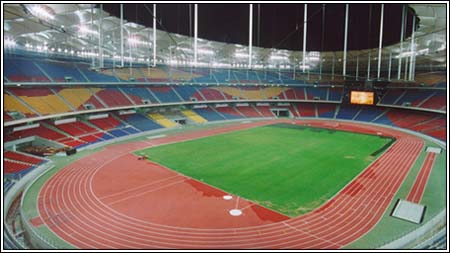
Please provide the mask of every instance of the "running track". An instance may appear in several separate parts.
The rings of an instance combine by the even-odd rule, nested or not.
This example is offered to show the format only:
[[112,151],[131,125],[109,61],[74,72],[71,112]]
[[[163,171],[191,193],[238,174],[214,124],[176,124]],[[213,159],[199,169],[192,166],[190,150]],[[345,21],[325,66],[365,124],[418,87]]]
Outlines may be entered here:
[[[397,141],[378,159],[368,167],[331,199],[319,208],[307,214],[294,218],[255,226],[211,229],[179,227],[167,225],[135,218],[117,211],[107,204],[94,192],[93,177],[107,166],[112,166],[119,159],[133,151],[153,145],[182,141],[261,125],[270,124],[275,121],[265,121],[255,123],[241,124],[145,141],[109,146],[104,150],[79,160],[67,166],[46,182],[39,195],[38,206],[40,218],[53,232],[66,241],[79,248],[91,248],[106,249],[117,248],[140,249],[200,249],[204,248],[225,249],[247,248],[256,249],[333,249],[340,248],[356,240],[373,228],[381,218],[423,148],[423,141],[416,137],[394,130],[350,123],[340,123],[339,128],[356,132],[374,133],[381,132],[385,135],[397,137]],[[334,127],[322,121],[295,121],[299,124],[308,123],[315,126]],[[179,215],[188,215],[181,209]]]
[[420,203],[420,201],[422,197],[430,174],[433,167],[434,162],[436,158],[436,153],[431,153],[431,152],[427,154],[427,155],[419,173],[416,178],[415,182],[410,191],[406,199],[407,200],[416,203]]

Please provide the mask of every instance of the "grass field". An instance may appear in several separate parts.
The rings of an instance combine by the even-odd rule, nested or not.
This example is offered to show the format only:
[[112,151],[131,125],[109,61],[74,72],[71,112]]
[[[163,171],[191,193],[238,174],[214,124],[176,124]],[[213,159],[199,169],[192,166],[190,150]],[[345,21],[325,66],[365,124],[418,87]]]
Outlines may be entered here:
[[393,140],[377,136],[297,126],[286,124],[275,125],[253,128],[194,140],[155,147],[135,152],[140,155],[146,154],[149,159],[181,173],[233,194],[255,202],[261,205],[291,217],[306,213],[318,207],[334,195],[381,154],[380,150],[388,147]]

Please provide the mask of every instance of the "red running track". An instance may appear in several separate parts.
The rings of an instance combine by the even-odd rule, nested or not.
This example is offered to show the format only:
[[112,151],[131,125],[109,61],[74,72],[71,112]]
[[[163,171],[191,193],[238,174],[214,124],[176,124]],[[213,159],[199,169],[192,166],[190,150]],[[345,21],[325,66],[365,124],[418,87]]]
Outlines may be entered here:
[[[130,152],[153,145],[182,141],[261,125],[270,124],[275,121],[251,123],[198,131],[153,140],[109,146],[104,150],[79,160],[65,167],[48,181],[41,190],[38,202],[38,208],[42,221],[56,234],[64,240],[79,248],[110,249],[114,248],[141,249],[202,249],[206,248],[223,249],[249,248],[254,249],[333,249],[340,248],[356,240],[373,228],[381,218],[409,171],[423,147],[423,140],[395,130],[351,123],[329,124],[322,121],[306,120],[296,120],[297,125],[307,123],[314,126],[344,129],[359,132],[374,133],[381,132],[385,135],[393,136],[398,139],[386,152],[332,198],[316,210],[301,216],[289,219],[262,211],[271,219],[257,219],[258,213],[251,208],[252,202],[245,202],[240,208],[246,208],[243,215],[238,217],[223,215],[224,219],[241,218],[248,223],[242,226],[205,217],[206,223],[194,215],[200,210],[191,210],[188,205],[174,207],[170,214],[177,221],[164,220],[152,220],[152,213],[168,211],[167,205],[152,201],[165,191],[186,184],[190,179],[180,175],[174,175],[154,164],[150,164],[152,173],[161,175],[156,181],[139,181],[134,188],[124,181],[122,187],[120,173],[116,174],[119,168],[132,171],[129,167],[123,167],[123,159],[130,156]],[[186,187],[166,192],[165,196],[174,195],[168,202],[182,201],[176,196],[181,195],[185,198],[195,196],[192,202],[198,201],[198,194],[186,194]],[[203,196],[205,205],[212,198],[221,199],[216,191],[216,196]],[[189,224],[189,217],[193,217],[190,226],[177,226],[172,224]],[[126,198],[134,198],[134,203],[130,204]],[[210,192],[203,190],[209,186],[199,184],[204,192]],[[116,192],[108,192],[108,188],[114,188]],[[208,208],[215,215],[213,206]],[[219,209],[227,208],[224,203]],[[274,122],[295,122],[290,120]],[[107,181],[112,187],[105,187]],[[135,197],[127,192],[139,195]],[[158,194],[150,193],[158,190]],[[222,227],[229,223],[230,227]]]
[[433,167],[434,162],[436,158],[436,153],[428,153],[423,164],[419,173],[417,176],[413,186],[412,187],[406,199],[407,200],[416,203],[420,203],[420,201],[422,197],[430,174]]

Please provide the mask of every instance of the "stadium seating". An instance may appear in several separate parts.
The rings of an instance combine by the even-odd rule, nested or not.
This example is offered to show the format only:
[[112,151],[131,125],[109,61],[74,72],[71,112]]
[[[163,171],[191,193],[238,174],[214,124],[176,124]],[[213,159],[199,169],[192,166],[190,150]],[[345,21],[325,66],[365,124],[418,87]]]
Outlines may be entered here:
[[160,101],[163,103],[180,102],[182,101],[180,99],[174,91],[171,86],[150,86],[149,88],[151,91],[158,99]]
[[162,127],[161,125],[156,123],[143,115],[142,115],[138,113],[134,113],[136,114],[126,115],[120,115],[119,117],[126,122],[136,128],[142,131],[146,131],[151,130],[163,128]]
[[88,68],[86,65],[78,64],[78,68],[82,73],[88,80],[88,81],[97,83],[112,82],[117,82],[119,81],[116,77],[111,75],[105,74],[88,69]]
[[12,82],[48,82],[52,81],[34,64],[34,62],[28,59],[10,58],[6,58],[3,63],[4,69],[4,75]]
[[94,119],[90,119],[89,122],[93,124],[97,127],[103,130],[108,130],[116,128],[124,127],[125,125],[113,117],[111,116],[110,116],[106,118]]
[[305,88],[307,96],[307,100],[321,100],[326,101],[327,99],[327,89],[324,88],[308,87],[309,88]]
[[265,98],[265,96],[263,96],[262,91],[260,87],[239,87],[240,92],[241,90],[241,95],[240,97],[244,99],[255,100],[260,100]]
[[361,108],[360,112],[354,119],[354,120],[361,121],[371,122],[383,113],[385,112],[384,108],[383,107],[365,106]]
[[36,111],[42,115],[62,113],[72,111],[72,109],[59,97],[50,89],[45,87],[33,87],[31,88],[10,88],[8,89],[11,93],[15,95]]
[[338,119],[342,119],[351,120],[357,115],[361,108],[360,106],[345,105],[341,105],[337,114],[336,113],[336,118]]
[[333,87],[335,88],[328,88],[329,92],[329,95],[328,100],[331,101],[341,101],[342,97],[342,88],[338,87]]
[[301,100],[306,100],[305,88],[302,88],[296,87],[291,89],[294,91],[296,99]]
[[207,120],[196,113],[194,111],[190,110],[185,110],[181,111],[183,115],[184,115],[191,120],[197,123],[206,123],[207,121]]
[[21,162],[4,159],[4,173],[7,174],[16,174],[24,171],[25,170],[30,168],[30,165],[25,163],[21,163]]
[[67,137],[67,136],[48,128],[42,125],[39,126],[35,128],[27,129],[14,132],[10,135],[17,139],[23,138],[31,136],[38,136],[51,140],[57,140],[62,139]]
[[35,113],[31,110],[29,106],[25,105],[25,104],[14,97],[8,94],[4,94],[4,110],[8,112],[19,112],[27,116],[28,117],[32,117],[36,116],[36,113]]
[[226,106],[228,107],[217,107],[215,108],[217,111],[218,112],[226,118],[224,119],[234,119],[243,118],[244,116],[237,111],[236,110],[236,109],[230,106]]
[[204,97],[207,101],[216,100],[225,100],[227,99],[223,94],[221,91],[217,90],[214,88],[204,87],[206,88],[198,88],[199,93],[202,93],[200,94],[194,94],[194,96],[198,99]]
[[437,91],[429,98],[420,105],[418,106],[422,108],[423,108],[439,110],[445,111],[446,110],[446,106],[447,98],[446,93],[444,90],[441,90]]
[[7,151],[5,152],[4,153],[4,158],[9,158],[7,159],[13,160],[20,161],[25,163],[37,165],[44,161],[41,159],[20,153],[12,151]]
[[263,116],[250,105],[248,106],[239,106],[235,108],[238,111],[243,115],[250,118],[253,117],[261,117]]
[[119,88],[106,88],[96,92],[96,95],[106,104],[110,107],[128,106],[133,105],[131,101],[121,92]]
[[101,90],[100,88],[91,88],[78,87],[74,88],[63,88],[58,91],[58,94],[66,100],[71,105],[78,110],[84,110],[86,109],[85,105],[89,104],[93,105],[97,109],[104,108],[103,104],[96,98],[94,94]]
[[114,75],[118,78],[123,81],[131,81],[133,80],[139,82],[147,82],[147,80],[144,74],[142,72],[147,70],[143,68],[116,68],[110,73]]
[[152,68],[144,70],[142,72],[145,77],[149,82],[158,83],[166,83],[171,81],[167,72],[165,68],[161,67],[157,68]]
[[300,103],[296,105],[298,106],[297,107],[298,111],[299,112],[301,117],[314,117],[316,116],[315,109],[315,104],[305,103]]
[[270,109],[270,106],[259,106],[255,107],[260,113],[263,117],[275,117],[275,116]]
[[318,117],[323,118],[334,118],[335,113],[336,109],[336,105],[334,104],[326,104],[318,103],[317,105],[317,109]]
[[192,110],[202,117],[209,121],[214,121],[225,120],[225,117],[219,114],[210,108],[209,107],[205,108],[197,108]]
[[203,101],[204,99],[200,96],[194,96],[197,92],[197,90],[195,86],[174,86],[173,89],[181,96],[184,101],[188,101],[188,102],[192,100],[192,98],[194,98],[198,101]]
[[160,125],[165,127],[168,128],[176,127],[177,125],[177,124],[164,116],[158,113],[151,113],[147,115],[153,120]]
[[382,104],[395,104],[396,101],[403,95],[404,91],[403,89],[389,89],[384,95],[379,103]]
[[66,124],[53,125],[57,128],[73,136],[78,136],[85,135],[91,133],[97,132],[97,130],[80,121],[75,121],[77,122],[65,123]]
[[135,104],[143,104],[143,100],[146,100],[151,102],[152,103],[158,103],[158,100],[152,95],[147,87],[133,86],[131,87],[121,87],[121,90],[127,94],[130,98],[132,98]]
[[36,64],[39,65],[42,70],[51,77],[52,80],[56,82],[67,82],[66,78],[70,78],[70,81],[77,82],[86,82],[87,80],[86,79],[75,66],[74,64],[61,62],[49,61],[35,61]]

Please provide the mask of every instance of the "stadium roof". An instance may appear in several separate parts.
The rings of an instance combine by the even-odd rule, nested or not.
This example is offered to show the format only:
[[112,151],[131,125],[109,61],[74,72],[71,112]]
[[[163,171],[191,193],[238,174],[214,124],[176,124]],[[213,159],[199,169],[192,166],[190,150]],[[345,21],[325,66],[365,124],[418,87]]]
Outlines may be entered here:
[[[120,61],[121,50],[120,35],[121,19],[100,10],[96,4],[27,4],[4,4],[4,46],[8,51],[18,48],[52,54],[63,54],[90,58],[99,56],[99,46],[105,59],[113,59]],[[426,69],[446,68],[447,47],[446,28],[447,21],[445,4],[409,4],[420,20],[418,28],[415,32],[415,39],[416,69]],[[229,44],[198,38],[198,61],[201,66],[224,67],[240,67],[245,68],[248,60],[248,45]],[[188,66],[194,57],[194,38],[178,34],[157,30],[156,35],[157,63],[162,64]],[[132,58],[134,62],[151,63],[153,50],[153,29],[124,20],[123,24],[124,30],[124,56],[126,61]],[[303,52],[253,47],[253,68],[297,68],[302,65]],[[343,54],[342,52],[307,52],[307,65],[312,69],[317,69],[320,60],[322,60],[324,72],[342,72]],[[358,62],[359,75],[363,77],[366,73],[369,55],[371,59],[372,72],[377,66],[378,47],[369,50],[349,51],[347,57],[347,73],[355,76],[356,66]],[[387,70],[390,56],[393,75],[397,71],[397,57],[409,57],[411,53],[411,36],[403,44],[403,51],[400,50],[400,43],[383,48],[381,68]]]

